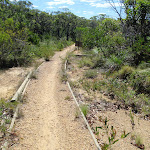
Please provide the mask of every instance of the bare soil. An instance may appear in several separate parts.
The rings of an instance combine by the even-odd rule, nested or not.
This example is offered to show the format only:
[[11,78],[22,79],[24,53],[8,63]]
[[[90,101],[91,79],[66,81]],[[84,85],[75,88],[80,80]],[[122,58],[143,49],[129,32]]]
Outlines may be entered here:
[[12,68],[3,70],[0,71],[0,99],[4,98],[5,99],[9,99],[13,96],[17,89],[24,79],[25,77],[31,69],[34,69],[31,67],[26,68],[24,67],[16,67]]
[[21,109],[24,117],[18,120],[17,121],[14,130],[18,137],[14,143],[10,146],[9,150],[92,150],[96,149],[94,144],[89,133],[84,124],[81,118],[75,120],[76,108],[75,104],[72,99],[69,91],[66,84],[60,82],[60,73],[62,62],[61,58],[64,58],[67,52],[72,50],[76,47],[73,45],[60,52],[57,52],[52,59],[48,62],[44,62],[37,73],[37,79],[32,79],[27,88],[25,95],[26,99],[26,103],[22,105]]
[[[140,114],[132,114],[130,108],[128,110],[126,109],[119,103],[114,99],[112,100],[109,95],[108,96],[105,92],[97,91],[93,91],[87,92],[82,86],[80,82],[83,78],[86,80],[84,76],[84,72],[90,69],[87,67],[79,68],[79,62],[82,58],[82,56],[78,56],[78,53],[77,51],[73,54],[77,54],[75,57],[70,58],[68,67],[68,76],[75,94],[78,99],[79,104],[85,104],[89,106],[89,112],[87,116],[87,119],[100,145],[108,144],[108,137],[110,137],[111,130],[111,126],[113,126],[114,132],[116,132],[116,136],[114,140],[114,141],[120,139],[116,143],[111,145],[108,149],[117,150],[137,150],[141,148],[141,150],[143,145],[142,145],[138,147],[135,141],[136,137],[139,137],[142,142],[143,143],[146,150],[150,150],[150,143],[149,145],[150,137],[150,122],[149,120],[145,120]],[[108,129],[108,134],[106,133],[105,126],[105,121],[107,117],[108,123],[107,121]],[[125,138],[121,138],[121,137],[125,131],[125,134],[129,133],[129,135]],[[99,74],[97,78],[98,80],[102,80],[103,79],[101,74]],[[86,79],[88,80],[92,80],[94,81],[96,79]],[[101,127],[99,128],[98,128],[96,133],[96,127]],[[133,119],[131,119],[131,113],[132,115]]]

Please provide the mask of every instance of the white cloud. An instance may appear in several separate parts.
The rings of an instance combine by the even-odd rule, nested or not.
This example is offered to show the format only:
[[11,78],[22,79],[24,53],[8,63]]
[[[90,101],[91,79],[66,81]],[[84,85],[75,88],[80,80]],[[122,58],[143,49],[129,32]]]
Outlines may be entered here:
[[40,6],[33,5],[31,6],[35,8],[39,7]]
[[53,0],[55,1],[47,2],[47,4],[51,6],[56,5],[65,4],[72,5],[76,3],[72,0]]
[[88,2],[89,3],[100,2],[102,0],[80,0],[80,2]]
[[[103,8],[111,7],[111,4],[109,3],[92,3],[89,5],[97,7],[105,7]],[[114,3],[113,5],[117,7],[121,5],[120,3]]]
[[93,15],[95,13],[92,11],[83,11],[83,14],[88,14]]
[[68,8],[68,6],[61,6],[57,8],[60,8],[58,9]]
[[48,6],[50,7],[46,7],[52,9],[56,7]]

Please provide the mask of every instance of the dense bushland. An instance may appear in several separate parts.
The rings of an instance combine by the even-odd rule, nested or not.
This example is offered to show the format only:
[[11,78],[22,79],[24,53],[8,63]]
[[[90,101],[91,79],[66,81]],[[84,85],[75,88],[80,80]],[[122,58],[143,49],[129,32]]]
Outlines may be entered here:
[[76,37],[75,36],[75,30],[77,26],[85,26],[87,21],[83,18],[78,17],[68,11],[60,12],[54,12],[50,14],[45,12],[40,11],[32,8],[32,3],[28,1],[17,1],[1,0],[0,3],[0,68],[5,67],[22,66],[20,65],[28,64],[36,55],[42,57],[48,57],[52,54],[54,50],[60,50],[72,43],[69,41],[75,41]]
[[145,112],[146,115],[150,114],[150,50],[150,29],[149,31],[150,23],[150,2],[146,0],[138,0],[130,1],[126,0],[123,3],[126,15],[125,19],[120,18],[117,20],[103,16],[96,16],[91,19],[91,23],[89,27],[82,27],[76,28],[77,37],[83,42],[83,51],[89,55],[83,58],[79,63],[79,67],[87,66],[93,69],[100,69],[106,77],[104,81],[93,81],[95,82],[82,81],[84,88],[89,89],[106,91],[109,95],[110,94],[116,97],[120,101],[124,103],[126,107],[131,106],[134,112]]

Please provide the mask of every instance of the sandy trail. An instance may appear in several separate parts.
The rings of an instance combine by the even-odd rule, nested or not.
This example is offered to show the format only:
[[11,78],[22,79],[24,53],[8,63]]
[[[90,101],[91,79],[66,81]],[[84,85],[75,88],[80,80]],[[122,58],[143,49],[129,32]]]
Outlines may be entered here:
[[90,135],[83,122],[81,118],[75,121],[75,114],[76,108],[75,103],[71,100],[65,100],[65,96],[71,96],[66,85],[60,82],[60,76],[61,64],[62,62],[60,57],[65,57],[66,53],[72,49],[74,49],[74,45],[63,50],[65,51],[58,52],[55,54],[51,61],[43,63],[38,72],[38,80],[31,80],[26,91],[27,101],[22,107],[22,112],[23,110],[24,117],[16,122],[15,130],[19,136],[20,140],[18,144],[13,145],[10,149],[17,150],[96,150],[96,149]]

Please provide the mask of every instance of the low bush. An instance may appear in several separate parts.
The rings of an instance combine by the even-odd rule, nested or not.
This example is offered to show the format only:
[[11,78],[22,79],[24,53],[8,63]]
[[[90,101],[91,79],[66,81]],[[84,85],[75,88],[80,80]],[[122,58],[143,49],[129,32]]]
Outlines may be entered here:
[[50,57],[52,57],[54,55],[55,51],[59,51],[65,47],[70,45],[73,43],[70,41],[62,40],[62,39],[58,41],[59,40],[53,39],[46,39],[44,40],[37,45],[38,46],[32,45],[30,46],[31,52],[33,55],[32,59],[33,57],[37,57],[42,58],[42,57],[46,60],[44,61],[49,61]]
[[130,84],[134,89],[135,90],[139,93],[145,93],[149,94],[150,88],[150,69],[145,69],[143,70],[139,70],[138,72],[138,70],[132,73],[131,77],[130,78]]
[[11,120],[14,114],[15,108],[16,108],[18,104],[19,103],[15,101],[11,102],[7,101],[4,99],[0,99],[0,121],[2,121],[0,125],[0,132],[4,134],[4,136],[7,132],[7,128],[8,126],[6,125],[11,123]]
[[79,64],[80,69],[81,68],[85,66],[89,67],[93,67],[94,64],[93,63],[91,58],[87,57],[83,57],[83,59],[79,61],[78,66]]
[[94,56],[92,60],[93,60],[93,64],[92,68],[94,68],[103,67],[103,69],[106,61],[106,60],[103,55],[98,55]]
[[143,69],[150,68],[150,61],[149,63],[147,62],[142,61],[141,64],[139,64],[138,68],[141,69]]
[[123,66],[121,69],[113,74],[113,78],[117,78],[115,77],[122,79],[127,79],[127,77],[128,77],[134,72],[134,68],[129,66]]
[[98,73],[96,70],[89,70],[85,72],[84,75],[86,78],[90,78],[93,79],[97,77]]

